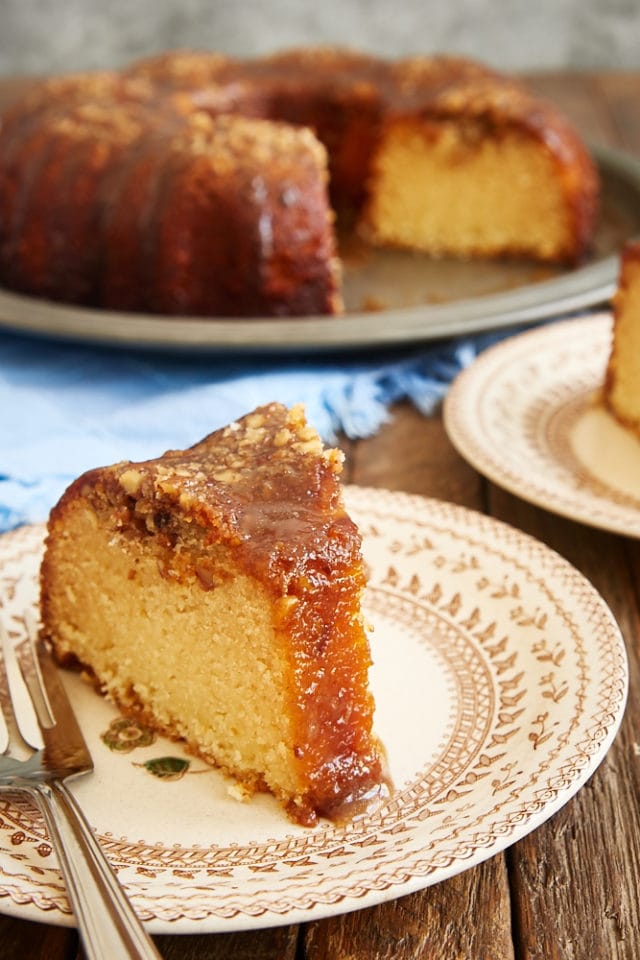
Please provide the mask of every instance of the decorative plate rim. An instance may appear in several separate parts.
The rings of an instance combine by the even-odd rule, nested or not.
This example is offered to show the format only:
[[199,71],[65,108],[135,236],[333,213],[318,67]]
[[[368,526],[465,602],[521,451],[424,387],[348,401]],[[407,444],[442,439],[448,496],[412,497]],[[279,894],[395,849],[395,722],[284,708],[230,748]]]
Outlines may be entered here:
[[[640,511],[636,503],[593,478],[586,482],[573,457],[566,456],[561,462],[554,445],[541,433],[537,436],[536,464],[524,440],[525,426],[515,404],[502,410],[510,427],[520,431],[521,444],[503,449],[486,434],[486,421],[491,412],[491,400],[486,401],[486,390],[499,388],[534,357],[552,356],[571,340],[573,347],[575,368],[563,372],[565,395],[559,400],[532,395],[528,412],[541,403],[546,419],[556,417],[583,397],[596,398],[602,386],[609,346],[612,319],[609,311],[561,320],[518,334],[487,349],[456,377],[444,401],[443,418],[448,437],[461,456],[486,477],[518,497],[566,518],[597,528],[627,536],[640,537]],[[554,479],[538,468],[542,462],[554,470]],[[589,369],[595,358],[601,364],[596,373]],[[586,344],[594,353],[587,357]]]
[[[430,759],[416,757],[417,769],[383,810],[350,826],[321,826],[319,830],[272,835],[255,847],[234,843],[207,849],[206,861],[201,849],[166,843],[157,849],[158,863],[175,856],[178,868],[161,871],[151,855],[140,863],[127,861],[127,839],[101,834],[140,913],[155,933],[213,932],[297,923],[371,906],[439,882],[496,854],[544,822],[572,797],[599,765],[618,731],[627,697],[628,671],[624,643],[611,612],[590,583],[564,559],[539,542],[504,523],[462,507],[422,497],[370,488],[346,487],[348,507],[361,525],[373,569],[374,613],[395,604],[418,632],[410,635],[395,613],[389,615],[414,658],[418,644],[432,656],[437,647],[432,630],[457,638],[462,652],[447,674],[464,685],[469,670],[472,701],[485,701],[479,715],[490,709],[490,724],[484,733],[475,722],[466,729],[460,713],[463,695],[447,696],[455,721]],[[0,910],[34,920],[71,925],[62,884],[42,897],[29,888],[30,859],[20,861],[24,874],[7,879],[6,864],[29,847],[23,837],[12,851],[0,853]],[[0,538],[0,597],[7,613],[17,605],[15,572],[36,562],[43,528],[25,526]],[[471,758],[448,781],[435,761],[458,756],[447,752],[457,736]],[[547,637],[550,621],[566,646],[563,659]],[[204,875],[214,884],[233,873],[231,887],[202,891]],[[554,723],[542,719],[542,706],[556,711]],[[16,829],[29,818],[13,806]],[[528,695],[523,684],[536,680],[541,690]],[[482,690],[489,683],[494,706],[488,707]],[[253,883],[251,897],[232,886]],[[518,716],[521,708],[528,717],[528,735]],[[32,847],[44,841],[32,827]],[[9,810],[0,797],[0,819]],[[189,858],[198,864],[190,877]],[[549,663],[557,673],[550,681]],[[542,599],[547,607],[533,609]]]

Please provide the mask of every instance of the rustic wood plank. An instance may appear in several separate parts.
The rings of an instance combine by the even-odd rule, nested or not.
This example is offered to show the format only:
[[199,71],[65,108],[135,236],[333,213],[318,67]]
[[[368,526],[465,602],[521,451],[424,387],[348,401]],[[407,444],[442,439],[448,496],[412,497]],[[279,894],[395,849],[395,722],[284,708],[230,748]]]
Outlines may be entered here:
[[640,122],[638,105],[639,91],[638,75],[622,73],[620,74],[606,74],[599,76],[596,82],[596,87],[601,102],[606,103],[606,108],[611,118],[612,127],[614,132],[612,141],[624,149],[640,156]]
[[294,926],[263,930],[223,934],[172,936],[164,935],[153,938],[164,960],[224,960],[229,957],[235,960],[295,960],[298,935],[298,928]]
[[[636,539],[625,542],[625,550],[632,573],[632,580],[635,591],[636,605],[640,610],[640,541]],[[636,636],[632,641],[637,645],[640,641],[640,637]],[[632,642],[631,636],[628,636],[628,643]]]
[[304,955],[307,960],[334,960],[339,957],[354,960],[447,960],[452,957],[467,960],[513,960],[513,954],[506,871],[503,858],[498,856],[445,882],[421,892],[400,898],[370,909],[310,924],[304,933]]
[[357,445],[350,455],[351,470],[350,479],[354,483],[414,493],[480,509],[483,503],[483,482],[474,469],[461,458],[448,439],[440,416],[424,417],[408,402],[393,407],[391,421],[382,427],[377,435]]
[[66,928],[51,926],[11,917],[0,915],[0,956],[5,960],[75,960],[78,952],[78,938],[75,930]]

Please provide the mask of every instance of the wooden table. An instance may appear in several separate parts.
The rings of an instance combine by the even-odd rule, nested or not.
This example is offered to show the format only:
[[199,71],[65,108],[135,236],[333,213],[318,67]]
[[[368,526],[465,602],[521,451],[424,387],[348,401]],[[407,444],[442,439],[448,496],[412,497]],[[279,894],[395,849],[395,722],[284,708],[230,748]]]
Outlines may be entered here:
[[[640,651],[640,543],[570,522],[523,502],[483,479],[456,454],[444,431],[440,415],[426,419],[406,404],[393,410],[393,421],[370,440],[343,444],[347,457],[346,480],[358,484],[385,487],[448,500],[496,516],[549,544],[589,578],[609,604],[623,631],[630,659],[630,691],[627,711],[619,734],[604,762],[582,790],[550,821],[500,855],[441,884],[370,909],[303,925],[240,933],[157,937],[157,944],[166,960],[245,960],[359,960],[417,958],[427,960],[635,960],[640,954]],[[617,146],[640,156],[640,74],[548,74],[531,78],[536,88],[565,109],[589,141]],[[0,916],[0,955],[7,960],[61,960],[79,955],[76,931]]]

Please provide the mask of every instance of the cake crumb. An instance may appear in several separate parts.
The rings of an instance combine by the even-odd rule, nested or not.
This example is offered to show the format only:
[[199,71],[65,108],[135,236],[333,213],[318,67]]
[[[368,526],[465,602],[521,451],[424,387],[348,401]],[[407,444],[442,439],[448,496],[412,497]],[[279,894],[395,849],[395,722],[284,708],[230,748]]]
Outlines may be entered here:
[[252,796],[252,791],[239,782],[235,782],[227,784],[227,793],[232,799],[245,804]]

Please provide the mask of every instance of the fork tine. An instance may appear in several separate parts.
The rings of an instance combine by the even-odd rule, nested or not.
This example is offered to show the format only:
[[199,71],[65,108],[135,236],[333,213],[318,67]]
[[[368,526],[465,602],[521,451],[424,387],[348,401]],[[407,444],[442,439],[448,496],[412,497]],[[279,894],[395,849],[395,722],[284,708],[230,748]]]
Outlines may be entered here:
[[4,625],[0,620],[0,643],[2,654],[0,668],[7,696],[2,704],[2,711],[7,740],[3,745],[3,753],[11,746],[21,746],[30,753],[30,747],[37,750],[42,749],[44,744],[34,706],[26,686],[22,671],[19,665],[14,644],[11,641]]
[[38,710],[40,706],[42,720],[40,729],[45,749],[46,762],[49,769],[69,770],[72,765],[82,769],[77,772],[85,773],[93,769],[93,761],[72,706],[70,702],[49,648],[36,632],[35,622],[32,618],[27,624],[33,651],[33,669],[25,673],[25,680]]
[[64,737],[47,737],[47,731],[44,732],[48,762],[54,769],[58,766],[67,768],[71,765],[81,768],[80,772],[84,774],[94,769],[93,760],[72,707],[49,650],[42,640],[37,641],[37,654],[42,672],[43,683],[50,700],[57,727],[64,732]]
[[43,675],[39,647],[38,626],[31,610],[25,612],[25,624],[27,632],[27,641],[26,648],[20,647],[24,652],[28,653],[28,660],[25,656],[18,659],[22,675],[29,693],[41,728],[49,728],[54,725],[55,720]]

